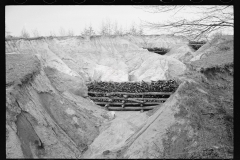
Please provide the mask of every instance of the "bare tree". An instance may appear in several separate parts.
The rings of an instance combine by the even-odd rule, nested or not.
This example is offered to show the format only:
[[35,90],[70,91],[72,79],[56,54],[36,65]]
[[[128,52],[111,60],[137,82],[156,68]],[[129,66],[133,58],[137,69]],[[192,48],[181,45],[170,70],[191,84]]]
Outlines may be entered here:
[[110,19],[107,19],[106,22],[107,33],[108,35],[112,35],[113,29],[112,23],[111,23]]
[[102,21],[102,24],[100,30],[100,34],[103,35],[111,35],[115,32],[112,30],[114,30],[112,22],[111,23],[110,19],[105,20],[107,21]]
[[128,33],[132,35],[137,35],[137,30],[135,26],[136,26],[134,22],[131,27],[132,28],[130,28]]
[[86,26],[84,29],[82,33],[80,34],[83,36],[90,36],[95,35],[95,31],[93,29],[91,25],[87,28]]
[[122,26],[120,26],[116,21],[113,25],[112,23],[112,34],[115,35],[123,35],[123,31]]
[[23,28],[21,32],[21,33],[20,37],[25,38],[30,38],[30,34],[27,32],[25,28]]
[[107,28],[104,22],[102,20],[102,24],[100,30],[100,35],[107,35],[108,33],[107,32]]
[[55,37],[56,35],[54,31],[50,31],[50,36]]
[[32,31],[34,37],[39,37],[40,35],[38,30],[36,29]]
[[81,36],[88,36],[88,29],[85,27],[83,31],[81,32]]
[[115,21],[113,29],[113,34],[115,35],[119,35],[119,27],[117,22]]
[[139,26],[138,30],[137,35],[144,35],[144,32],[142,23],[140,23]]
[[93,29],[91,25],[87,28],[86,26],[84,29],[82,33],[80,34],[83,36],[90,36],[95,35],[95,31]]
[[93,29],[91,25],[90,25],[88,30],[89,32],[89,34],[90,36],[95,35],[95,31]]
[[69,29],[67,35],[70,36],[74,36],[74,31]]
[[6,23],[5,25],[5,37],[9,37],[11,33],[12,32],[9,32],[6,26]]
[[59,31],[60,36],[66,36],[66,32],[64,28],[61,27]]
[[186,17],[182,17],[176,20],[177,19],[170,18],[172,19],[166,22],[159,22],[157,23],[147,22],[146,21],[144,26],[151,29],[164,30],[168,30],[174,34],[177,35],[184,35],[190,38],[195,39],[200,39],[200,38],[208,36],[211,32],[213,32],[227,28],[229,28],[233,29],[234,25],[233,20],[234,20],[233,15],[233,6],[229,5],[209,6],[170,6],[172,5],[166,6],[163,5],[159,6],[148,6],[144,9],[149,12],[154,13],[170,13],[174,14],[171,16],[173,16],[180,13],[185,10],[190,10],[188,14],[192,14],[191,18],[186,19]]
[[137,34],[140,35],[144,35],[143,27],[141,26],[140,26]]
[[118,35],[124,35],[124,32],[122,26],[120,26],[118,30]]

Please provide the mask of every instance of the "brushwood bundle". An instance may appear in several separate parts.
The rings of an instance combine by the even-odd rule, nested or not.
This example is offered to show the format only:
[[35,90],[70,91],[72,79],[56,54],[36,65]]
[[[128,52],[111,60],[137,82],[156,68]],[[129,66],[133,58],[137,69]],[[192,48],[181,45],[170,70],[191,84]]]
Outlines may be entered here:
[[162,81],[164,80],[158,80],[160,81],[143,82],[145,81],[137,82],[108,82],[94,81],[87,84],[89,93],[90,92],[100,92],[104,93],[113,92],[123,92],[134,93],[153,92],[173,92],[177,89],[178,85],[176,81],[172,80]]

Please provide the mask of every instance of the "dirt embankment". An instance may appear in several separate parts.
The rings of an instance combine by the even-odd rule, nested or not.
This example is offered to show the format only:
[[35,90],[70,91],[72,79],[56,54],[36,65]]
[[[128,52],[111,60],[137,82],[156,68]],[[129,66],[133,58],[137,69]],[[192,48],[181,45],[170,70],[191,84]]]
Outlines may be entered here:
[[128,138],[123,146],[109,150],[103,153],[98,157],[111,158],[188,158],[192,159],[199,158],[233,158],[233,88],[233,77],[234,73],[233,62],[233,51],[229,50],[225,52],[215,53],[217,50],[212,50],[213,53],[194,62],[191,62],[191,67],[187,73],[177,79],[182,83],[177,90],[146,122],[139,130]]
[[135,134],[127,140],[125,146],[113,150],[112,158],[191,158],[233,158],[233,77],[226,69],[226,73],[221,73],[217,79],[212,79],[211,77],[205,76],[199,73],[198,75],[189,73],[187,77],[174,94],[164,103],[160,109],[149,118],[144,126]]
[[99,135],[90,146],[88,151],[84,155],[85,158],[168,158],[177,158],[198,159],[206,158],[210,159],[215,158],[233,158],[233,65],[227,65],[220,68],[208,68],[208,70],[202,70],[202,72],[190,71],[178,80],[182,82],[177,91],[161,106],[159,106],[149,118],[145,117],[149,114],[136,112],[136,115],[128,113],[124,113],[124,118],[117,114],[115,119],[108,124],[104,125]]
[[207,57],[191,63],[191,67],[187,73],[183,77],[179,77],[179,80],[183,82],[178,89],[163,105],[148,121],[146,125],[134,136],[127,142],[127,145],[119,150],[124,153],[120,155],[125,158],[208,158],[233,158],[233,76],[234,72],[233,63],[233,50],[228,51],[216,54],[211,54]]
[[[113,69],[116,62],[118,68],[129,69],[131,74],[141,78],[148,77],[158,79],[163,75],[163,70],[178,72],[175,67],[184,68],[176,59],[162,63],[161,58],[156,60],[156,55],[150,56],[138,49],[139,45],[146,42],[135,39],[138,43],[131,43],[125,39],[120,38],[116,41],[108,40],[100,41],[97,37],[95,40],[87,39],[78,40],[74,38],[28,41],[9,42],[7,50],[13,50],[22,55],[14,54],[7,54],[6,72],[7,78],[6,98],[6,149],[8,158],[107,158],[233,158],[233,62],[231,58],[219,58],[226,61],[219,66],[212,62],[220,57],[213,54],[206,55],[189,64],[193,68],[177,79],[182,83],[174,94],[148,118],[146,113],[116,114],[116,119],[103,124],[109,117],[106,111],[101,109],[86,98],[86,88],[85,84],[86,77],[103,77],[107,75],[95,75],[95,71],[90,69],[96,63],[103,68],[112,67],[115,75],[113,79],[118,78],[118,72]],[[103,61],[107,57],[112,61]],[[147,68],[154,69],[151,73]],[[169,69],[169,65],[176,66]],[[226,56],[222,51],[221,56]]]
[[68,76],[59,74],[51,74],[50,79],[45,73],[43,67],[39,60],[36,56],[26,54],[22,55],[6,54],[6,77],[7,81],[6,96],[6,150],[7,158],[80,158],[83,152],[88,149],[89,144],[96,138],[99,133],[99,127],[105,118],[100,115],[105,113],[99,107],[87,100],[79,96],[86,94],[84,89],[80,91],[76,90],[71,90],[67,85],[76,84],[79,81]]
[[5,42],[6,46],[6,53],[11,54],[17,53],[18,54],[36,54],[41,55],[47,66],[54,68],[71,75],[79,76],[87,80],[116,81],[116,82],[129,81],[139,81],[143,80],[146,81],[162,79],[163,80],[183,74],[186,68],[184,64],[180,61],[171,56],[162,56],[155,53],[148,52],[148,50],[142,48],[157,47],[172,48],[177,45],[178,47],[171,51],[171,55],[177,54],[180,52],[179,47],[186,46],[181,48],[181,54],[183,55],[189,52],[189,47],[187,46],[188,40],[181,37],[171,36],[128,36],[118,36],[112,37],[107,36],[86,38],[80,37],[74,37],[50,38],[10,40]]
[[[218,62],[222,64],[224,64],[224,62],[226,62],[231,58],[232,60],[233,56],[233,51],[234,47],[233,42],[234,44],[233,36],[229,35],[222,35],[220,36],[214,36],[212,40],[205,44],[201,47],[195,52],[194,53],[194,57],[189,61],[197,61],[203,59],[209,62],[208,58],[209,59],[213,60],[218,57],[220,61],[215,62],[215,64]],[[226,55],[228,55],[230,56],[228,59]],[[225,55],[226,60],[223,58]],[[216,56],[215,58],[210,56]],[[214,63],[213,61],[212,63]]]
[[89,148],[84,154],[84,158],[116,158],[120,153],[121,152],[116,152],[116,149],[120,148],[125,145],[126,140],[140,130],[146,122],[148,118],[147,114],[135,111],[126,111],[124,112],[116,112],[115,118],[101,126],[99,135],[93,142],[89,147]]

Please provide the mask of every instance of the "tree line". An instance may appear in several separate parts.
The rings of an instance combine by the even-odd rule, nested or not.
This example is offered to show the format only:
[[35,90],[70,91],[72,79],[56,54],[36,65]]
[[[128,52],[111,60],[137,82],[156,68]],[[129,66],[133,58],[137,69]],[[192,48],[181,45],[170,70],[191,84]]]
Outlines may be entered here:
[[[91,25],[87,26],[78,34],[77,34],[71,29],[69,29],[67,30],[62,27],[60,27],[58,32],[54,31],[50,31],[48,35],[49,36],[55,37],[56,36],[85,36],[104,35],[123,35],[127,34],[134,35],[142,35],[144,34],[143,29],[141,25],[135,25],[135,23],[133,23],[129,29],[123,29],[123,27],[116,22],[114,23],[108,20],[107,21],[103,21],[100,27],[100,30],[98,31],[95,30]],[[36,29],[32,30],[31,32],[26,30],[26,28],[21,29],[20,38],[41,37],[39,36],[42,36],[40,32]],[[8,32],[5,25],[5,36],[6,38],[13,37],[9,31]]]
[[[70,36],[79,35],[83,36],[102,35],[122,35],[126,34],[139,35],[143,35],[143,27],[152,30],[156,30],[160,33],[167,31],[174,35],[181,35],[186,37],[192,40],[198,41],[201,39],[208,39],[208,36],[215,32],[225,30],[223,29],[228,29],[232,30],[234,28],[234,24],[233,5],[220,5],[210,6],[206,5],[200,6],[168,5],[155,5],[153,6],[148,6],[138,7],[138,8],[150,13],[159,14],[159,19],[165,13],[169,14],[172,18],[167,21],[161,21],[155,22],[143,21],[143,25],[138,25],[132,24],[131,28],[125,29],[117,23],[118,22],[113,23],[109,20],[103,21],[100,27],[100,31],[96,32],[91,25],[83,29],[80,34],[75,34],[73,30],[66,30],[61,27],[59,31],[58,35],[63,36]],[[21,32],[21,37],[26,38],[30,38],[30,34],[24,27]],[[32,37],[37,37],[41,35],[36,28],[32,33]],[[188,15],[192,14],[192,16],[188,16],[174,17],[176,15],[181,13],[188,13]],[[55,36],[57,35],[55,31],[50,31],[49,36]],[[6,29],[5,25],[5,35],[7,36],[12,35]]]

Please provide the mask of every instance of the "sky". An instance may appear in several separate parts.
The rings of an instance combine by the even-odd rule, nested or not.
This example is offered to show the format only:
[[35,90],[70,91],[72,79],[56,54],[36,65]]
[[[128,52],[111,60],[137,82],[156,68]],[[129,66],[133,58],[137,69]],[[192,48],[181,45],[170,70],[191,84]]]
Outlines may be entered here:
[[[37,29],[41,36],[48,36],[52,30],[56,35],[59,35],[60,27],[67,31],[72,29],[75,35],[80,35],[84,28],[91,25],[95,31],[95,32],[99,32],[99,30],[103,21],[105,22],[108,20],[113,23],[117,22],[119,26],[121,26],[125,29],[129,29],[133,24],[136,26],[140,25],[143,21],[158,22],[162,22],[166,21],[170,18],[175,18],[183,16],[190,18],[193,15],[188,12],[184,13],[180,13],[173,15],[167,14],[156,14],[147,12],[143,9],[136,6],[129,6],[121,5],[123,6],[105,5],[98,6],[90,5],[91,6],[86,5],[82,6],[78,5],[74,6],[53,6],[55,5],[49,6],[32,6],[30,5],[26,6],[5,6],[5,20],[6,30],[12,34],[10,35],[19,36],[24,27],[31,35],[33,30]],[[144,29],[144,34],[165,34],[158,31]]]

